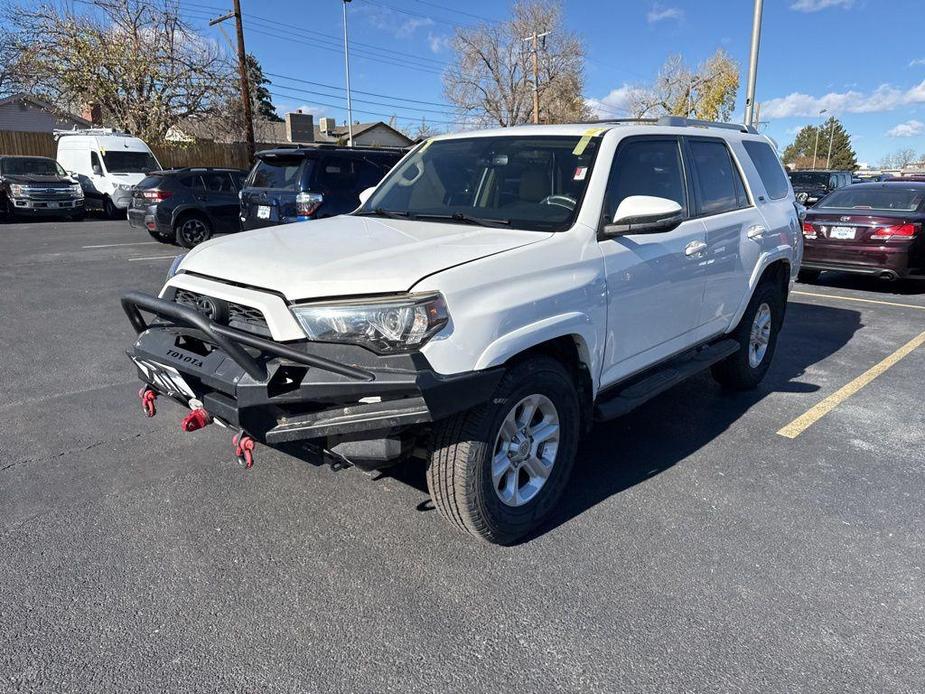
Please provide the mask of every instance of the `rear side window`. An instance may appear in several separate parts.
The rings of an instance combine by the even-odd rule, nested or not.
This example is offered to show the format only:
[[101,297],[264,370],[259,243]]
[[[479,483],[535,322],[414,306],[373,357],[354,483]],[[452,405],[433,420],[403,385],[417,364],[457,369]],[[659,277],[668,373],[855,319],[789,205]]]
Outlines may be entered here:
[[705,215],[717,214],[738,209],[748,205],[740,175],[733,163],[726,144],[722,141],[691,139],[690,144],[692,163],[699,194],[699,213]]
[[259,160],[248,179],[247,185],[258,188],[269,188],[293,190],[301,190],[303,166],[311,166],[311,160],[302,158],[285,158],[273,157]]
[[163,176],[148,176],[143,179],[138,183],[137,188],[142,189],[149,189],[158,187],[163,181]]
[[612,220],[621,202],[628,197],[640,195],[660,197],[675,201],[686,209],[685,185],[679,143],[676,139],[648,140],[637,140],[633,139],[621,145],[613,164],[608,185],[604,213],[606,222]]
[[229,174],[224,172],[216,172],[203,174],[203,181],[208,192],[217,193],[230,193],[235,191]]
[[359,192],[365,189],[376,185],[381,179],[384,174],[382,168],[376,163],[364,158],[330,156],[323,159],[316,173],[315,185],[322,191],[351,192]]
[[189,175],[180,179],[180,183],[184,186],[191,189],[199,191],[206,191],[205,186],[200,175]]
[[743,145],[756,169],[769,197],[776,200],[787,196],[789,188],[787,177],[776,154],[769,144],[763,142],[745,140]]

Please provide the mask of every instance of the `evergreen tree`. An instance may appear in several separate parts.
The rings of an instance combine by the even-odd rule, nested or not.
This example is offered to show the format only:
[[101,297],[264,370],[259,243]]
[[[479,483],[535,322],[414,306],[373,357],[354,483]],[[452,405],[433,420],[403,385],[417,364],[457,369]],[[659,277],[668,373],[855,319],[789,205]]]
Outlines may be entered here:
[[264,120],[281,123],[283,119],[279,117],[273,104],[271,95],[268,88],[272,83],[264,74],[261,66],[257,60],[252,54],[247,54],[246,61],[251,89],[251,98],[253,102],[254,116],[256,120]]
[[850,142],[850,137],[841,122],[836,117],[831,117],[820,126],[809,125],[802,128],[797,134],[793,142],[784,150],[783,159],[785,163],[799,169],[812,168],[815,150],[815,168],[825,168],[831,139],[831,157],[827,168],[845,170],[853,170],[857,168],[857,156]]

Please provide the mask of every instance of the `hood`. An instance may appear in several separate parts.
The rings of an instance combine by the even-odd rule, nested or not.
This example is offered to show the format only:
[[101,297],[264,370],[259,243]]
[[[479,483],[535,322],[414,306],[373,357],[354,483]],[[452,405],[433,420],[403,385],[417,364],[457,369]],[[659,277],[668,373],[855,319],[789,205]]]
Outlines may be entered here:
[[71,185],[75,182],[69,177],[54,175],[22,174],[13,175],[7,174],[2,178],[10,183],[25,184],[47,184],[57,187],[55,184],[62,187]]
[[345,215],[319,220],[282,225],[230,235],[207,242],[190,251],[179,267],[183,270],[281,293],[289,300],[404,292],[424,277],[448,268],[549,238],[551,232],[524,231],[422,221],[393,220]]

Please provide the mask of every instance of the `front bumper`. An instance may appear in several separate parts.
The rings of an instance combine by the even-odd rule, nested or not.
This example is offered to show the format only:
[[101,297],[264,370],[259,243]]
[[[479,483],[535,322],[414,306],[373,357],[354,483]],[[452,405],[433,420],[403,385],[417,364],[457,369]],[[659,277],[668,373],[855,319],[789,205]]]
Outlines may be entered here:
[[10,198],[12,210],[17,214],[56,215],[65,215],[84,212],[84,198],[39,199],[26,197]]
[[[263,443],[276,444],[299,440],[369,440],[392,436],[411,426],[435,421],[487,401],[504,372],[500,368],[449,376],[435,373],[421,354],[379,356],[359,346],[316,343],[305,341],[281,343],[213,322],[190,307],[134,291],[122,297],[122,306],[139,335],[127,353],[137,365],[140,378],[162,395],[167,395],[188,408],[195,399],[213,416],[229,426],[241,429]],[[179,371],[194,397],[169,392],[152,374],[151,363]],[[159,321],[148,325],[140,311],[154,314]]]

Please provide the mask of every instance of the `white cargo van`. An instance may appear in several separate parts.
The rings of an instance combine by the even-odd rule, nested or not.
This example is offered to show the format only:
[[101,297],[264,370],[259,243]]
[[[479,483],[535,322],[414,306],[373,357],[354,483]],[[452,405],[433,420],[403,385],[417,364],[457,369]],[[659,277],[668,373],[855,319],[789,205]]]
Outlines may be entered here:
[[108,128],[79,130],[58,130],[54,132],[58,142],[57,160],[65,170],[78,178],[84,191],[88,209],[102,209],[107,216],[114,217],[123,215],[131,200],[131,189],[142,180],[148,172],[162,168],[148,145],[142,139]]

